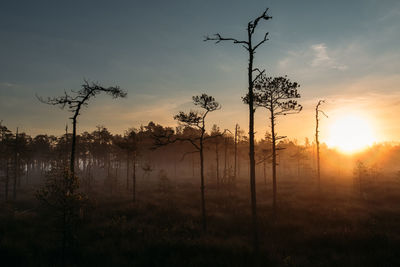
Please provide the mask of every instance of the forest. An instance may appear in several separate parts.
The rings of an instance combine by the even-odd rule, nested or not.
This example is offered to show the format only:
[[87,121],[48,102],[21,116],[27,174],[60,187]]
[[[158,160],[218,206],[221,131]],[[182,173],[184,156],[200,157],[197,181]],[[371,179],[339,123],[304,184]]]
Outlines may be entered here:
[[[281,134],[280,123],[303,112],[302,93],[308,89],[286,76],[269,76],[267,71],[255,64],[256,54],[269,40],[269,34],[258,28],[272,20],[266,9],[244,25],[244,39],[238,39],[219,33],[204,36],[203,45],[212,50],[232,46],[244,55],[246,87],[240,100],[247,109],[248,125],[234,124],[227,128],[209,121],[211,115],[226,112],[219,100],[206,92],[199,92],[190,99],[191,107],[169,115],[177,124],[173,126],[161,124],[154,120],[144,124],[136,124],[115,134],[104,125],[88,128],[81,127],[80,120],[99,97],[118,103],[119,99],[129,97],[132,92],[118,86],[105,87],[100,83],[84,80],[81,87],[63,93],[61,87],[56,97],[36,94],[37,105],[52,110],[61,108],[66,116],[64,134],[55,135],[44,132],[33,136],[9,125],[6,114],[1,114],[0,132],[0,257],[2,266],[366,266],[400,266],[400,167],[400,145],[395,142],[376,142],[352,153],[345,153],[320,140],[320,122],[329,119],[330,111],[325,108],[325,99],[316,99],[312,112],[313,135],[298,141],[290,132]],[[264,122],[268,129],[265,133],[259,133],[254,116],[259,109],[267,112]],[[261,30],[261,40],[254,34]]]
[[[69,184],[70,176],[68,170],[72,136],[68,131],[60,137],[43,134],[32,137],[24,133],[9,130],[5,125],[1,125],[1,246],[2,259],[10,266],[55,266],[65,264],[69,266],[113,265],[130,266],[200,266],[206,264],[217,266],[246,266],[250,264],[268,264],[280,266],[300,266],[341,264],[345,266],[376,266],[385,258],[385,263],[397,265],[397,245],[400,192],[400,177],[397,166],[400,155],[400,147],[392,144],[378,144],[359,154],[357,160],[321,144],[321,181],[318,181],[315,142],[305,141],[304,145],[285,137],[277,143],[277,207],[272,207],[272,182],[271,137],[269,133],[255,143],[256,174],[257,180],[259,253],[256,261],[253,256],[252,242],[249,233],[252,228],[248,177],[250,170],[248,155],[249,140],[238,124],[232,131],[222,131],[214,124],[211,132],[204,133],[204,169],[205,213],[203,218],[201,207],[199,153],[191,142],[201,135],[201,130],[185,125],[172,128],[150,122],[145,126],[126,130],[125,135],[111,134],[104,125],[76,136],[75,169],[76,177],[73,184]],[[169,140],[180,140],[164,146],[159,141],[167,132]]]

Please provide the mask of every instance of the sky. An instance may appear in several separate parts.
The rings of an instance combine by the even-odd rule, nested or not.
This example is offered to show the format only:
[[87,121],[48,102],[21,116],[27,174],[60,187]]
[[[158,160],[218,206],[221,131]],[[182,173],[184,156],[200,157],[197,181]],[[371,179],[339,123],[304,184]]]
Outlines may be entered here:
[[[311,0],[241,1],[235,0],[171,1],[53,1],[11,1],[3,0],[0,11],[0,121],[12,130],[18,127],[32,136],[41,133],[62,134],[70,116],[68,111],[40,103],[35,96],[57,96],[68,90],[79,90],[84,79],[100,83],[104,86],[118,85],[129,93],[127,98],[114,100],[104,95],[92,100],[79,119],[78,131],[93,131],[97,125],[105,125],[112,133],[122,133],[129,128],[145,125],[150,121],[170,126],[177,126],[172,116],[179,111],[188,111],[192,108],[191,97],[203,93],[213,95],[223,108],[208,115],[208,125],[217,124],[222,128],[233,129],[237,122],[245,131],[248,123],[248,110],[241,100],[246,91],[247,75],[247,54],[241,46],[225,43],[216,44],[203,41],[205,35],[218,33],[239,39],[246,38],[246,26],[248,21],[261,14],[267,6],[273,19],[259,25],[255,38],[261,39],[265,32],[269,32],[269,41],[259,48],[255,57],[255,66],[266,71],[269,76],[286,75],[301,85],[299,91],[302,96],[299,101],[304,107],[302,113],[278,118],[277,133],[302,142],[307,137],[313,141],[315,106],[319,99],[327,100],[322,108],[329,117],[321,119],[321,140],[328,138],[330,125],[341,116],[353,114],[363,117],[373,126],[376,141],[400,141],[400,127],[398,116],[400,112],[400,2],[396,0],[357,0],[347,1]],[[269,128],[266,110],[258,109],[256,113],[256,134],[260,139]]]

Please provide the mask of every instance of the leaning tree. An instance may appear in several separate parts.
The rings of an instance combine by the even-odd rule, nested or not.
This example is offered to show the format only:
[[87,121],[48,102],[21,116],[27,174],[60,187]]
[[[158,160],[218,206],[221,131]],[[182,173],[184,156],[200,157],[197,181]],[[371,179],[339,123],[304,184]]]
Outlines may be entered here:
[[114,86],[105,88],[96,83],[89,83],[88,81],[84,81],[84,83],[79,91],[71,91],[71,95],[64,92],[64,96],[56,97],[44,99],[40,97],[37,98],[44,103],[61,107],[63,109],[67,106],[69,111],[73,113],[73,116],[71,117],[73,126],[72,139],[71,151],[70,158],[70,171],[71,177],[74,177],[75,163],[76,136],[76,129],[77,119],[80,114],[82,107],[88,106],[88,102],[91,98],[95,98],[98,94],[102,93],[106,93],[114,98],[122,97],[126,97],[127,93],[118,86]]
[[[205,41],[214,41],[219,44],[222,41],[229,41],[242,46],[247,51],[249,60],[248,65],[248,96],[250,101],[248,102],[249,110],[249,150],[250,172],[251,205],[253,225],[253,240],[254,250],[258,251],[259,242],[258,239],[257,212],[256,198],[255,165],[254,136],[254,114],[255,110],[254,105],[254,96],[253,92],[254,82],[262,75],[264,71],[260,71],[260,69],[253,67],[254,55],[259,47],[268,40],[268,31],[264,36],[263,40],[253,43],[253,37],[256,29],[260,21],[272,19],[272,17],[267,15],[268,7],[261,15],[248,22],[247,27],[247,39],[241,40],[234,38],[227,38],[218,33],[211,37],[207,36],[205,37]],[[257,74],[255,78],[253,76],[254,72]]]
[[195,136],[183,136],[175,135],[172,130],[168,129],[162,133],[154,134],[156,147],[162,146],[180,141],[186,141],[192,144],[195,150],[194,153],[199,153],[200,159],[200,169],[201,191],[201,199],[202,221],[203,230],[206,231],[207,227],[206,217],[205,196],[204,162],[204,144],[206,140],[223,136],[225,132],[218,134],[210,135],[212,136],[206,135],[206,118],[208,114],[221,108],[220,104],[213,97],[203,93],[202,95],[192,97],[194,105],[201,107],[205,111],[191,111],[187,113],[181,111],[173,118],[185,126],[196,129],[198,130],[199,134]]
[[[95,83],[89,84],[86,80],[80,91],[72,91],[70,95],[65,92],[63,96],[51,98],[49,97],[45,99],[38,97],[41,102],[52,105],[59,106],[63,109],[67,106],[69,111],[73,113],[72,120],[73,126],[72,141],[69,170],[66,168],[62,169],[58,168],[52,170],[46,174],[47,177],[45,186],[37,192],[37,198],[55,210],[61,219],[62,233],[62,262],[65,266],[65,257],[69,242],[74,234],[74,226],[77,216],[78,210],[81,210],[81,205],[84,198],[82,195],[76,192],[79,186],[78,180],[75,174],[76,129],[77,119],[80,114],[82,108],[88,105],[88,101],[103,92],[115,98],[121,97],[125,97],[126,93],[117,86],[105,88]],[[57,178],[62,177],[62,179]]]
[[[286,76],[282,77],[268,77],[264,74],[259,77],[255,83],[254,92],[254,104],[258,107],[264,107],[269,111],[270,115],[271,138],[272,150],[272,169],[273,191],[273,206],[274,214],[276,214],[276,209],[277,187],[276,180],[277,150],[276,141],[285,137],[283,136],[278,136],[275,129],[277,117],[281,115],[287,115],[295,113],[299,113],[303,107],[294,100],[301,97],[297,89],[300,85],[296,82],[291,82]],[[251,99],[248,95],[244,98],[244,102],[248,103]]]

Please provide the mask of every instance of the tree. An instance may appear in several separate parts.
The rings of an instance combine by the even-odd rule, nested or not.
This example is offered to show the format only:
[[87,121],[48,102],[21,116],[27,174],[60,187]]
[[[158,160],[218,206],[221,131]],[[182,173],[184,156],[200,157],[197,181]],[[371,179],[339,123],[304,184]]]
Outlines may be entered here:
[[86,197],[80,193],[74,192],[78,187],[78,179],[71,179],[71,177],[68,169],[66,168],[58,167],[46,172],[46,183],[44,187],[37,191],[36,197],[52,211],[52,213],[56,220],[57,228],[61,233],[61,256],[62,266],[65,266],[68,259],[66,256],[68,250],[72,245],[75,233],[75,227],[79,217],[79,211],[84,201],[86,201]]
[[[277,189],[276,180],[277,152],[276,141],[286,137],[282,136],[277,136],[275,129],[277,116],[298,113],[302,110],[302,106],[294,99],[300,98],[300,95],[297,90],[299,84],[295,82],[291,82],[286,76],[282,77],[267,77],[266,75],[262,75],[256,80],[254,91],[254,102],[257,107],[264,107],[270,112],[270,121],[272,144],[272,169],[273,191],[273,207],[274,213],[276,216]],[[247,95],[243,100],[247,103],[252,99]]]
[[316,118],[316,129],[315,134],[316,144],[317,152],[316,150],[317,156],[317,170],[318,186],[318,190],[320,190],[320,179],[321,181],[320,172],[320,152],[319,133],[319,113],[321,113],[326,117],[328,117],[323,111],[319,109],[320,105],[326,101],[324,100],[319,100],[317,105],[316,106],[315,110],[316,112],[315,116]]
[[[25,162],[28,155],[27,151],[28,151],[27,147],[28,141],[31,138],[24,133],[19,133],[18,127],[17,127],[15,135],[4,126],[0,123],[0,150],[1,156],[0,173],[4,170],[5,194],[5,199],[8,200],[9,188],[11,181],[12,183],[12,193],[14,202],[17,198],[17,189],[21,187],[21,177],[24,172],[25,168]],[[10,177],[12,180],[10,181]]]
[[257,164],[263,164],[263,173],[264,183],[266,186],[267,182],[267,175],[266,173],[267,163],[271,163],[271,156],[272,158],[271,151],[271,134],[268,132],[266,132],[264,137],[259,144],[260,153]]
[[230,179],[230,174],[228,168],[228,156],[229,138],[230,140],[229,136],[224,136],[224,161],[223,178],[223,183],[229,184],[231,182]]
[[242,158],[249,159],[248,156],[247,149],[249,145],[248,144],[248,138],[245,134],[244,136],[244,130],[242,130],[238,125],[237,132],[237,137],[236,135],[237,141],[236,143],[237,147],[236,155],[237,161],[236,163],[237,167],[237,177],[240,177],[243,163],[242,165]]
[[363,177],[365,177],[367,173],[367,166],[361,160],[357,160],[355,167],[353,171],[354,177],[353,184],[355,188],[358,179],[358,183],[359,193],[362,198],[363,192],[363,185],[362,181]]
[[110,156],[112,140],[112,135],[108,130],[108,129],[103,126],[96,126],[97,130],[93,131],[92,134],[94,141],[93,139],[92,148],[92,153],[95,158],[96,158],[97,165],[99,168],[99,163],[101,163],[101,167],[106,168],[107,165],[107,175],[109,175],[110,169]]
[[205,231],[207,227],[206,220],[205,194],[204,177],[204,139],[206,131],[205,119],[209,112],[212,112],[221,108],[220,104],[215,100],[215,98],[206,94],[203,94],[199,96],[193,96],[193,101],[194,105],[199,106],[205,110],[205,112],[199,112],[191,111],[188,113],[180,112],[174,116],[174,119],[188,126],[197,128],[201,131],[200,136],[198,139],[198,143],[194,142],[194,140],[190,140],[193,146],[198,150],[200,157],[200,167],[201,189],[201,198],[202,216],[203,230]]
[[297,178],[300,178],[300,167],[305,164],[302,162],[307,159],[307,157],[306,148],[296,143],[293,145],[295,145],[295,149],[296,149],[295,153],[291,155],[291,158],[296,160],[297,164]]
[[0,166],[4,174],[4,189],[5,189],[4,193],[5,201],[7,201],[8,200],[10,176],[10,168],[12,149],[12,139],[13,135],[12,133],[6,126],[2,125],[2,121],[0,121],[0,135],[1,133],[0,140],[0,157],[1,161],[0,162]]
[[235,127],[234,142],[234,172],[233,176],[234,178],[234,182],[233,180],[234,185],[236,184],[237,174],[237,147],[238,143],[239,131],[240,129],[239,124],[236,123]]
[[19,151],[18,153],[19,148],[18,139],[19,135],[18,131],[18,127],[17,127],[15,136],[14,151],[14,170],[13,189],[13,200],[15,201],[17,197],[17,182],[19,175]]
[[[47,135],[40,134],[40,135],[35,136],[32,141],[31,148],[33,150],[33,154],[36,159],[37,163],[38,166],[41,174],[43,174],[43,172],[50,160],[52,156],[51,139],[51,137]],[[66,149],[63,146],[62,149]]]
[[137,133],[136,129],[132,128],[125,132],[125,134],[123,138],[117,144],[120,148],[126,152],[126,189],[129,190],[129,168],[131,159],[133,161],[132,176],[132,186],[133,190],[132,197],[134,203],[136,199],[136,159],[138,147]]
[[41,102],[51,105],[59,106],[63,109],[67,106],[69,110],[74,115],[69,119],[72,119],[73,128],[70,161],[70,171],[71,177],[74,177],[75,169],[75,160],[76,138],[76,129],[77,119],[80,114],[81,109],[86,106],[87,106],[90,99],[103,92],[115,98],[122,97],[126,97],[127,93],[125,92],[117,86],[111,87],[106,88],[101,86],[96,83],[89,84],[86,80],[82,86],[82,89],[76,92],[72,91],[72,96],[64,92],[64,96],[49,98],[45,99],[38,97]]
[[[262,71],[253,67],[254,55],[257,49],[268,40],[268,31],[262,40],[255,44],[253,44],[253,36],[260,20],[268,20],[273,18],[267,15],[268,7],[261,15],[248,22],[247,27],[247,40],[241,40],[234,38],[226,38],[217,33],[212,37],[206,36],[204,41],[216,41],[216,43],[220,43],[222,41],[229,41],[243,46],[248,53],[249,60],[248,67],[248,93],[247,93],[249,100],[248,104],[249,108],[249,150],[250,172],[251,205],[253,226],[253,240],[254,250],[258,251],[259,242],[258,239],[257,213],[256,194],[255,171],[255,164],[254,137],[254,114],[255,110],[254,105],[254,97],[253,92],[254,82],[263,74],[264,70]],[[254,79],[253,76],[254,72],[258,73]]]
[[202,221],[203,230],[206,231],[207,227],[206,218],[205,195],[204,168],[204,143],[207,139],[219,137],[223,135],[223,133],[220,135],[206,136],[206,127],[205,120],[209,112],[217,111],[221,108],[220,104],[213,97],[203,93],[202,95],[192,97],[194,105],[199,106],[206,111],[202,112],[194,111],[187,113],[181,111],[173,118],[186,126],[192,128],[198,131],[199,135],[194,137],[174,136],[173,130],[168,129],[161,134],[155,135],[157,147],[180,141],[185,141],[190,142],[195,149],[194,152],[199,153],[200,159],[200,169],[201,191],[201,199]]
[[216,124],[214,124],[211,131],[211,136],[217,136],[213,139],[213,143],[215,146],[215,151],[216,169],[216,175],[217,187],[218,189],[220,184],[220,180],[219,161],[219,145],[221,142],[221,137],[220,139],[221,134],[220,129]]

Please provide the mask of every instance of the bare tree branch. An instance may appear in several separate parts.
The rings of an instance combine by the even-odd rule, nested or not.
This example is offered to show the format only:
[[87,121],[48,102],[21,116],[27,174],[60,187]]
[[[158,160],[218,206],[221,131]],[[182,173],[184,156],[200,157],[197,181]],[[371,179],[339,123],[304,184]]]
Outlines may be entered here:
[[265,35],[262,41],[261,41],[256,45],[254,46],[253,51],[255,51],[258,47],[264,43],[269,40],[267,37],[269,33],[267,33],[269,32],[265,33]]
[[221,36],[221,34],[217,33],[213,35],[215,36],[213,37],[205,36],[204,39],[204,41],[215,41],[216,44],[220,43],[222,41],[231,41],[235,44],[244,44],[249,45],[249,42],[245,41],[243,41],[233,38],[226,38]]
[[257,76],[253,79],[253,83],[259,79],[265,72],[265,70],[260,71],[258,68],[254,68],[256,69],[253,69],[253,73],[254,71],[258,71],[258,72]]
[[251,20],[248,24],[249,29],[251,30],[251,34],[253,34],[258,24],[261,19],[266,20],[272,19],[272,16],[268,16],[267,13],[269,9],[270,8],[266,8],[266,10],[258,17],[252,21]]

